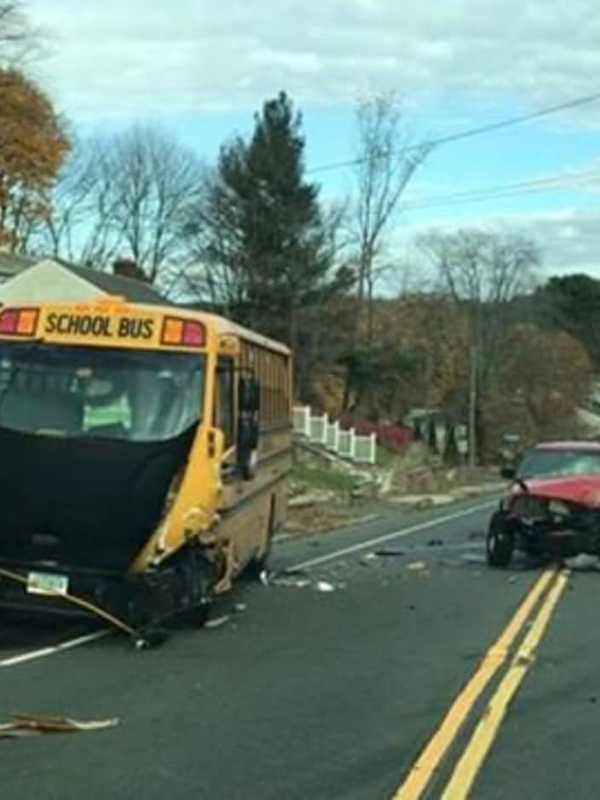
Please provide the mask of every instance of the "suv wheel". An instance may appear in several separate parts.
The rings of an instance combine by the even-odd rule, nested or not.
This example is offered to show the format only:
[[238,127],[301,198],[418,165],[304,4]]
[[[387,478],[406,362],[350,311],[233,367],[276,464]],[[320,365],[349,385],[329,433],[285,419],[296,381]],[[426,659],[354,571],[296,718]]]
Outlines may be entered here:
[[508,566],[511,562],[515,544],[514,534],[506,528],[504,516],[501,512],[496,512],[491,519],[486,541],[486,546],[487,562],[489,566],[502,568]]

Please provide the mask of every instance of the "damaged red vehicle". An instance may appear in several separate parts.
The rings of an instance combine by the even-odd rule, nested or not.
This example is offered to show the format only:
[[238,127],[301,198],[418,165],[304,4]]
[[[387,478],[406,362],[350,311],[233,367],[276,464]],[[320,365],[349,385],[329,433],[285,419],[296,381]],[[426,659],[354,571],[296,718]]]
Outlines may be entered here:
[[534,558],[546,557],[558,560],[584,553],[600,555],[600,442],[555,442],[539,444],[527,452],[517,469],[507,467],[502,470],[502,475],[513,482],[508,492],[491,518],[486,540],[487,562],[492,567],[505,567],[510,564],[515,550],[519,550]]

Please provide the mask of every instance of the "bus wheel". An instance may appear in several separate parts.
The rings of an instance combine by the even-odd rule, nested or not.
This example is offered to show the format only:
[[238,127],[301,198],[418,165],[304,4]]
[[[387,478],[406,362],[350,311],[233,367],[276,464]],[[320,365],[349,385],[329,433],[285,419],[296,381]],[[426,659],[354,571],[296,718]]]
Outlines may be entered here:
[[273,496],[271,500],[267,533],[267,541],[264,553],[260,557],[252,559],[248,564],[242,573],[244,578],[248,580],[255,581],[260,579],[262,574],[266,569],[272,550],[275,521],[275,497]]
[[207,598],[198,605],[184,611],[181,616],[183,622],[188,626],[194,628],[203,628],[207,621],[210,613],[212,603],[212,599]]
[[182,610],[180,617],[184,623],[192,627],[199,628],[204,626],[209,616],[213,598],[213,588],[215,584],[216,577],[214,565],[204,558],[197,548],[190,547],[182,564],[183,580],[188,601],[188,605]]

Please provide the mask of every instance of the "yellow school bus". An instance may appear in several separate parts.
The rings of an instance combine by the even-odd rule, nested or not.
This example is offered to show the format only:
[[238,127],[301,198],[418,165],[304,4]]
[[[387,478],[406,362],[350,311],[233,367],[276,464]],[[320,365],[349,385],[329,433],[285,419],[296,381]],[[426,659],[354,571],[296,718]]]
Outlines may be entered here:
[[274,533],[286,518],[286,478],[291,466],[291,354],[287,347],[218,316],[174,307],[132,304],[116,297],[88,303],[6,306],[0,309],[0,606],[66,613],[82,609],[95,613],[136,634],[179,612],[201,625],[214,595],[227,590],[240,573],[259,574],[265,565]]

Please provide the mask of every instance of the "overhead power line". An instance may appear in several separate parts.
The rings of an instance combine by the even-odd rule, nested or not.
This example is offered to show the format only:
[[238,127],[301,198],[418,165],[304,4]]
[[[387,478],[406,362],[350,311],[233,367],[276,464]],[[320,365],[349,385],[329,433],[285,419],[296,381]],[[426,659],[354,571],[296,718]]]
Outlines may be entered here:
[[539,193],[549,191],[571,184],[588,183],[592,184],[600,181],[600,169],[585,172],[557,175],[542,179],[525,181],[446,194],[435,195],[424,201],[409,201],[400,205],[402,210],[418,210],[432,208],[438,206],[453,205]]
[[[424,147],[433,147],[489,133],[574,108],[600,100],[600,92],[581,97],[556,105],[544,108],[528,114],[509,118],[493,123],[447,135],[436,139],[426,140],[420,144],[402,148],[401,152],[409,152],[418,150]],[[307,174],[329,171],[358,165],[365,162],[367,158],[358,158],[346,161],[330,163],[306,170]]]

